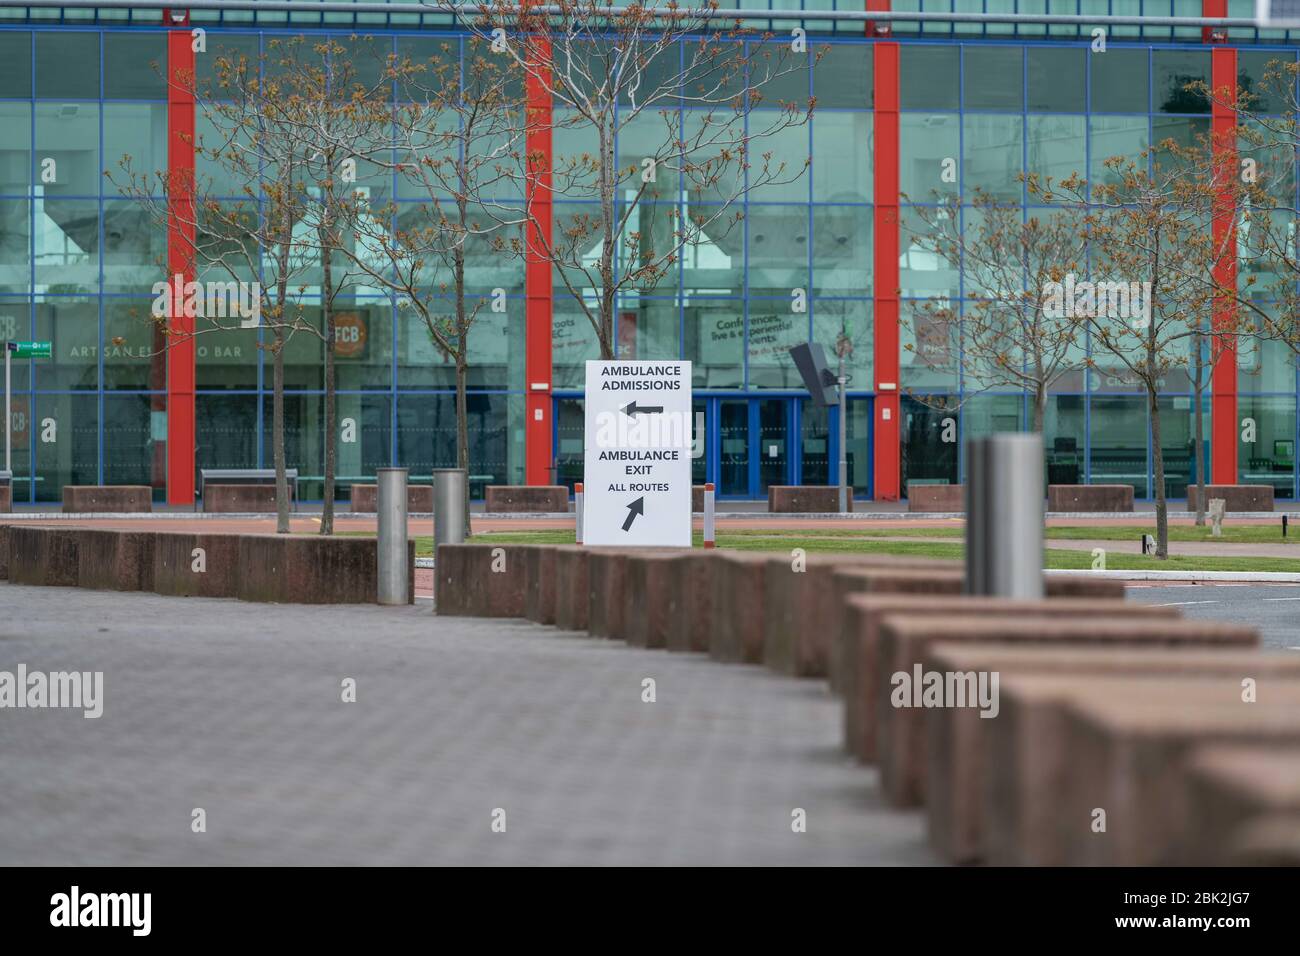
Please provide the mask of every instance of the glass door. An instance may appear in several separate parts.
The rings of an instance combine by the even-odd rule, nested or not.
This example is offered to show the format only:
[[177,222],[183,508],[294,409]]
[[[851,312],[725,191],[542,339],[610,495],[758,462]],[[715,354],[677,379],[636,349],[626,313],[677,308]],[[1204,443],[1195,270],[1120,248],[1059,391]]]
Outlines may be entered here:
[[719,460],[717,492],[719,496],[750,497],[749,463],[750,459],[749,414],[749,399],[723,399],[717,403],[719,423]]

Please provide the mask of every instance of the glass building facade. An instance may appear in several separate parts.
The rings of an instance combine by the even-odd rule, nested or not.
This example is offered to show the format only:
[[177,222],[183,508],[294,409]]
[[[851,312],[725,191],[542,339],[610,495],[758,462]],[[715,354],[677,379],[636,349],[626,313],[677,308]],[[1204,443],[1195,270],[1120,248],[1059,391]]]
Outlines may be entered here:
[[[837,412],[811,403],[786,352],[796,342],[817,341],[830,353],[841,333],[851,341],[848,453],[854,490],[861,497],[904,495],[909,482],[959,482],[961,437],[1028,427],[1031,409],[1026,394],[985,389],[927,359],[902,315],[934,295],[962,302],[969,280],[908,240],[920,206],[977,188],[1032,210],[1019,173],[1102,176],[1105,157],[1134,154],[1170,136],[1187,143],[1210,128],[1210,105],[1184,92],[1190,80],[1211,80],[1213,51],[1234,50],[1238,84],[1256,82],[1270,59],[1294,60],[1300,33],[1232,29],[1225,44],[1204,44],[1200,27],[1111,27],[1105,52],[1096,52],[1088,25],[895,23],[890,36],[865,38],[862,22],[807,21],[810,66],[783,77],[769,99],[817,98],[813,118],[760,145],[804,173],[792,182],[753,189],[743,198],[741,223],[689,247],[660,283],[618,301],[616,337],[620,356],[693,362],[696,409],[707,439],[694,477],[715,482],[722,497],[764,498],[768,485],[833,482]],[[168,26],[159,10],[62,11],[55,7],[0,10],[0,339],[53,341],[53,359],[14,362],[14,503],[58,500],[64,484],[145,484],[168,500],[166,454],[170,425],[168,369],[149,319],[150,288],[166,274],[167,232],[116,187],[124,154],[136,168],[165,169],[169,165]],[[470,378],[471,484],[571,483],[581,479],[583,361],[599,356],[593,331],[557,277],[539,326],[524,261],[482,250],[471,254],[468,280],[472,291],[506,290],[506,312],[487,314],[474,331]],[[341,489],[393,463],[420,473],[455,464],[454,368],[433,349],[417,318],[378,291],[361,288],[339,307],[356,334],[338,357],[338,419],[354,422],[357,440],[338,445]],[[1192,461],[1192,392],[1186,374],[1170,373],[1161,399],[1167,495],[1177,497],[1217,460],[1213,437],[1236,435],[1234,481],[1273,484],[1280,498],[1296,495],[1297,375],[1289,349],[1241,343],[1230,403],[1205,398],[1206,460]],[[1145,397],[1139,386],[1096,353],[1092,370],[1065,378],[1050,398],[1045,425],[1049,481],[1132,484],[1139,498],[1153,496],[1152,451]],[[194,467],[270,467],[271,367],[258,329],[199,336],[194,353]],[[466,37],[447,16],[395,8],[391,14],[312,12],[191,12],[187,27],[206,29],[208,55],[235,48],[254,55],[274,35],[364,30],[379,48],[414,56]],[[323,460],[323,355],[318,339],[297,338],[286,352],[287,457],[306,479],[304,498],[319,497]],[[1201,0],[1051,0],[1051,13],[1200,16]],[[895,0],[894,10],[1014,12],[1013,0]],[[551,147],[555,162],[590,149],[587,136],[557,120]],[[634,123],[617,143],[620,166],[635,165],[654,144]],[[395,176],[366,182],[380,201],[419,202]],[[556,194],[552,228],[593,210],[582,198]],[[664,228],[667,210],[644,202],[633,225],[639,232]],[[1213,412],[1227,409],[1235,426],[1212,431]],[[538,334],[547,336],[548,369],[537,368]],[[804,0],[806,10],[831,10],[844,0]],[[1048,0],[1019,0],[1022,12],[1041,12]],[[794,23],[758,21],[784,34]],[[797,289],[807,308],[791,307]]]

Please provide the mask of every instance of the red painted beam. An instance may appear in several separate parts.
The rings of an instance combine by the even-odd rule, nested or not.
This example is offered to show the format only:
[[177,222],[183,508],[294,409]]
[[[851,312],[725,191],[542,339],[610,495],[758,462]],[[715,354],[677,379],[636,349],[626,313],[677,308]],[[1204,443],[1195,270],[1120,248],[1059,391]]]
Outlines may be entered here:
[[[192,254],[194,240],[193,221],[195,155],[194,151],[195,107],[192,88],[195,59],[189,26],[168,34],[168,161],[169,195],[172,213],[168,226],[168,281],[180,274],[186,283],[195,279]],[[194,319],[183,316],[182,297],[173,296],[173,311],[168,321],[167,350],[167,503],[173,505],[189,505],[194,503],[196,430],[195,421],[195,364]]]
[[[1238,480],[1238,366],[1235,338],[1214,336],[1212,341],[1211,416],[1211,481],[1217,484],[1235,484]],[[1237,78],[1237,50],[1217,46],[1212,52],[1211,86],[1215,93],[1212,109],[1211,137],[1216,169],[1226,176],[1236,177],[1238,165],[1235,112],[1228,105],[1235,101]],[[1214,270],[1218,287],[1235,288],[1237,279],[1235,212],[1231,186],[1220,195],[1212,216],[1212,235],[1215,246],[1222,254]],[[1237,320],[1234,304],[1227,296],[1214,306],[1211,322],[1214,330],[1231,329]],[[1208,11],[1214,0],[1206,0],[1207,16],[1224,15]]]
[[900,450],[899,259],[899,45],[896,41],[874,43],[874,344],[875,412],[873,449],[875,501],[898,501],[901,489]]
[[[552,235],[552,103],[546,78],[530,69],[526,82],[528,121],[526,136],[528,171],[526,188],[531,220],[527,232],[525,278],[526,308],[526,375],[525,480],[528,485],[553,484],[552,419],[552,267],[546,252]],[[544,68],[550,57],[549,40],[539,39],[530,42],[529,58]]]

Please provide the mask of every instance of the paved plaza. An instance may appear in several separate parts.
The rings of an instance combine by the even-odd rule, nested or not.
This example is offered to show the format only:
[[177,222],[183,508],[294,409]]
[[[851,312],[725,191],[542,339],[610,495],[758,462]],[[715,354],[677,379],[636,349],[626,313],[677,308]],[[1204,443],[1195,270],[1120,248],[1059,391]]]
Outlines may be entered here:
[[[700,657],[645,650],[522,622],[434,617],[428,607],[286,606],[10,585],[0,583],[0,670],[104,672],[104,713],[96,720],[71,710],[0,710],[0,864],[932,864],[921,815],[887,809],[872,771],[851,764],[839,750],[841,709],[821,681],[780,678],[761,668],[718,664]],[[807,832],[791,832],[792,810],[806,810]],[[190,830],[195,807],[206,812],[206,833]],[[356,703],[342,702],[344,679],[356,681]],[[641,701],[645,678],[655,680],[656,703]],[[497,809],[505,810],[505,832],[492,832]]]

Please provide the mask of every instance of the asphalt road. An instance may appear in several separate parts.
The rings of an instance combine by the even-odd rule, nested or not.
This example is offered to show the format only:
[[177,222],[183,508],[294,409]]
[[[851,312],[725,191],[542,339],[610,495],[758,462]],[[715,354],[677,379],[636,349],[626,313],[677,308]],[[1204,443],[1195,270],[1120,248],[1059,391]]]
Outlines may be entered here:
[[1147,586],[1129,585],[1128,594],[1130,599],[1146,604],[1175,605],[1189,618],[1222,621],[1252,626],[1260,629],[1263,646],[1300,651],[1300,585],[1199,584],[1195,585],[1161,585]]

